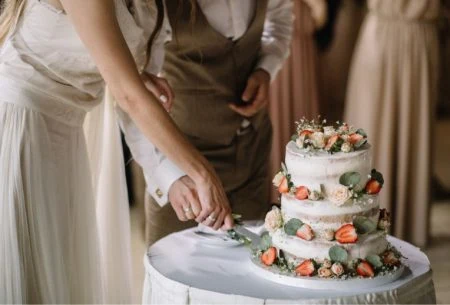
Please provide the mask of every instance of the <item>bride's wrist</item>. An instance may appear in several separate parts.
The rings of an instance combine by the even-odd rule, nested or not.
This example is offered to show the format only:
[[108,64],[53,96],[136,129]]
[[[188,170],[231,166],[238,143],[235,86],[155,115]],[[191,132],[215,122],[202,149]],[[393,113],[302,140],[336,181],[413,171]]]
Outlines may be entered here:
[[193,171],[190,176],[193,181],[198,185],[204,185],[210,183],[212,174],[213,174],[209,164],[204,162],[201,162]]

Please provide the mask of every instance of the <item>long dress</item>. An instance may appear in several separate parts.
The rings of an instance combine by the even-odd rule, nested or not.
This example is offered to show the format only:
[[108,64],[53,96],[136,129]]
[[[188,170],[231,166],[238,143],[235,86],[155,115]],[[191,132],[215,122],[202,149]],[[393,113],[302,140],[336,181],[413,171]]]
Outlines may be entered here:
[[[270,96],[269,111],[273,127],[273,138],[271,156],[271,161],[269,173],[273,175],[279,170],[285,156],[285,146],[289,141],[295,130],[295,122],[304,116],[307,118],[315,118],[319,113],[318,72],[317,52],[314,40],[314,21],[308,6],[304,1],[294,1],[294,11],[295,17],[293,38],[291,48],[291,55],[287,60],[277,78],[272,84],[270,90]],[[272,202],[277,202],[279,195],[277,191],[271,186],[271,198]]]
[[[112,113],[113,105],[98,106],[104,97],[105,83],[66,15],[43,1],[27,0],[23,14],[0,50],[0,294],[0,303],[131,303],[131,270],[128,210],[123,176],[114,178],[119,184],[107,185],[106,175],[123,174],[123,171],[111,169],[117,161],[120,140],[114,116],[103,116],[104,127],[94,119],[88,128],[103,127],[95,132],[99,136],[117,136],[118,140],[97,138],[91,134],[90,142],[108,142],[116,145],[115,157],[105,158],[109,150],[96,148],[97,154],[87,154],[93,150],[87,146],[83,126],[87,112],[94,109],[99,113]],[[125,1],[115,0],[117,17],[126,41],[136,60],[138,67],[143,68],[147,41],[144,31],[129,12]],[[91,174],[89,162],[93,162],[95,175]],[[98,198],[111,201],[97,203]],[[101,170],[106,165],[111,171]],[[110,132],[104,126],[113,128]]]
[[345,109],[345,119],[348,123],[365,129],[373,148],[373,158],[374,166],[385,175],[385,185],[381,193],[381,203],[393,213],[393,231],[395,235],[421,246],[427,243],[429,219],[431,159],[433,114],[436,103],[438,90],[439,52],[437,21],[440,9],[440,0],[368,0],[369,11],[362,28],[352,64]]

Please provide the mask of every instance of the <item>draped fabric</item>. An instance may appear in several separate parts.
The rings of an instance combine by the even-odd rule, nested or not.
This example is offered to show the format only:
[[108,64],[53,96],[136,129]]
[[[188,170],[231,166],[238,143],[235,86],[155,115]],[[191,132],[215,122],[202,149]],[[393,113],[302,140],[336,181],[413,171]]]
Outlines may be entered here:
[[[270,95],[269,111],[273,126],[273,141],[269,174],[274,175],[280,168],[281,162],[284,162],[285,152],[285,147],[295,130],[295,121],[304,116],[308,118],[316,117],[319,113],[319,99],[317,79],[317,55],[313,38],[314,30],[314,24],[309,7],[302,1],[294,1],[295,4],[294,9],[295,16],[293,37],[290,56],[286,61],[283,68],[279,73],[277,79],[272,83]],[[272,202],[276,202],[278,197],[277,191],[272,188],[271,198]]]
[[385,185],[381,193],[381,204],[393,213],[393,233],[398,237],[412,242],[417,245],[424,246],[428,239],[431,170],[432,166],[432,126],[434,121],[433,114],[437,99],[439,64],[439,48],[437,23],[440,7],[440,0],[370,0],[369,11],[362,28],[352,64],[347,94],[345,113],[345,120],[351,124],[365,129],[373,148],[374,166],[385,175]]
[[105,294],[104,303],[131,303],[132,282],[131,265],[130,220],[128,200],[125,177],[125,169],[119,127],[114,109],[114,101],[109,91],[107,90],[104,102],[88,113],[83,127],[85,132],[95,197],[97,222],[99,234],[99,242],[102,259],[101,263],[102,277],[105,283]]

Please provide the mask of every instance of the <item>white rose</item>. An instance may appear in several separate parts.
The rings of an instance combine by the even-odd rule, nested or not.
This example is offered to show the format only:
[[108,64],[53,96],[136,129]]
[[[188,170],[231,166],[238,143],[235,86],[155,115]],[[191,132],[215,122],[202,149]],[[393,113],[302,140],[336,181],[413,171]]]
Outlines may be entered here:
[[328,268],[322,267],[318,269],[318,276],[324,278],[326,278],[331,277],[332,273],[330,269]]
[[304,136],[299,136],[296,140],[296,142],[295,142],[298,148],[303,148],[304,146]]
[[312,190],[314,191],[311,191],[308,197],[309,200],[316,201],[320,199],[320,193],[318,191]]
[[331,270],[335,275],[339,276],[343,274],[344,273],[344,269],[342,265],[343,264],[338,263],[334,263],[331,267]]
[[278,172],[275,176],[272,181],[274,186],[279,187],[281,183],[284,178],[285,177],[283,172],[279,171],[281,172]]
[[325,138],[324,133],[320,132],[314,132],[310,137],[310,139],[314,147],[319,148],[324,148],[326,143],[325,142]]
[[266,214],[265,221],[265,227],[269,232],[273,232],[279,228],[283,225],[283,221],[280,209],[274,207],[271,211]]
[[336,186],[332,191],[328,193],[328,199],[337,206],[341,206],[350,199],[352,195],[350,191],[346,186],[340,185],[341,186]]
[[347,153],[351,151],[352,149],[352,147],[350,143],[346,142],[344,142],[341,147],[341,151],[345,153]]
[[333,126],[325,126],[324,128],[323,126],[325,138],[326,136],[327,138],[332,136],[336,134],[337,133],[334,128]]
[[322,267],[327,268],[331,268],[332,266],[332,264],[330,260],[326,259],[325,259],[322,264]]

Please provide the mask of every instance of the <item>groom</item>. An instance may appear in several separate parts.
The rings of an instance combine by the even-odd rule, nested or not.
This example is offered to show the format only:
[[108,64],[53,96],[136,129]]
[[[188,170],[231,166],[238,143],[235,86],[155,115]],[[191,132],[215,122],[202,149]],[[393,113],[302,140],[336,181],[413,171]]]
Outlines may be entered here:
[[[175,94],[175,99],[171,113],[174,120],[190,141],[199,149],[215,168],[227,193],[233,212],[243,215],[244,219],[262,219],[269,206],[268,169],[272,133],[271,124],[266,108],[270,81],[274,79],[283,62],[288,56],[292,30],[292,2],[288,0],[197,0],[194,9],[187,0],[166,1],[168,20],[162,33],[172,37],[163,50],[163,44],[153,46],[153,55],[165,51],[165,62],[161,62],[163,75],[167,78]],[[186,215],[192,212],[190,202],[196,194],[191,180],[179,169],[170,162],[162,162],[150,176],[146,176],[149,195],[146,199],[146,239],[150,244],[171,233],[193,226],[195,222],[179,222],[176,214],[168,202],[184,207]]]

